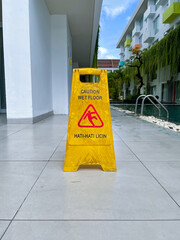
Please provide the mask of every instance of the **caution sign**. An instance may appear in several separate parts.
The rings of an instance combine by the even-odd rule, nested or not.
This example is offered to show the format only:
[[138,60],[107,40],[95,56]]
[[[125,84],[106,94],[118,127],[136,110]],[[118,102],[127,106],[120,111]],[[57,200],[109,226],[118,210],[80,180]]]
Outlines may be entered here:
[[[116,171],[116,165],[113,140],[111,119],[108,88],[107,71],[103,69],[86,69],[73,69],[73,75],[70,107],[67,139],[65,159],[64,171],[77,171],[80,165],[100,165],[104,171]],[[91,77],[92,82],[79,81],[89,75],[93,77]],[[94,76],[99,76],[99,82],[94,81]]]
[[90,127],[94,128],[103,127],[104,124],[103,123],[97,112],[92,104],[90,104],[85,111],[80,120],[78,124],[79,127],[86,127],[90,128]]

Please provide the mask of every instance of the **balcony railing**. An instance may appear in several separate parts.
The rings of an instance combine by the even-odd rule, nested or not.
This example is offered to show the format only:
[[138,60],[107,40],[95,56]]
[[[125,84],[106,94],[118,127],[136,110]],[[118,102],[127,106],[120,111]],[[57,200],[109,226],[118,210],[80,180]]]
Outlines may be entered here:
[[163,14],[163,23],[166,24],[172,23],[180,14],[180,2],[175,2],[171,4],[166,10]]
[[124,65],[124,61],[120,61],[119,63],[119,67],[123,67]]
[[155,7],[156,6],[152,5],[148,7],[144,14],[144,19],[151,18],[153,18],[154,17],[156,13],[155,11]]
[[146,28],[143,35],[143,42],[146,43],[151,43],[154,39],[155,38],[154,35],[153,31],[148,28]]
[[158,0],[156,4],[158,6],[162,6],[166,4],[167,2],[167,0]]
[[124,46],[125,48],[131,45],[132,40],[131,39],[127,39],[124,44]]
[[120,48],[120,52],[119,53],[120,55],[124,55],[124,49],[122,48]]
[[132,36],[139,35],[140,33],[140,27],[139,26],[135,26],[132,32]]

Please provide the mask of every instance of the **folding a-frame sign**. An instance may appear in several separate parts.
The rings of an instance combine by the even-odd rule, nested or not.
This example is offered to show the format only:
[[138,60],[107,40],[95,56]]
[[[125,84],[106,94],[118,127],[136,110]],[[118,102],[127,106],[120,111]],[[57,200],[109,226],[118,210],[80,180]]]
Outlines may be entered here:
[[[116,171],[116,165],[113,140],[111,118],[109,99],[108,82],[107,75],[107,71],[103,69],[74,69],[73,72],[72,86],[70,107],[68,129],[66,149],[64,171],[77,171],[80,165],[100,165],[104,171]],[[92,82],[81,82],[80,79],[81,74],[82,76],[91,75]],[[99,75],[99,82],[93,82],[93,80]]]

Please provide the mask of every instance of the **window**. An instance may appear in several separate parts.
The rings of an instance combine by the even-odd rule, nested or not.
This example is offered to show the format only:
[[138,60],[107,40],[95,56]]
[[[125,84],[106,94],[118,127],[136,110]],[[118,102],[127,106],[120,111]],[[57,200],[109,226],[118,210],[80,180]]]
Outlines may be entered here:
[[154,22],[153,26],[154,24],[154,32],[156,35],[159,31],[159,16],[154,20],[153,24]]
[[142,34],[139,38],[139,44],[142,45]]
[[150,89],[150,94],[154,95],[155,97],[156,95],[156,86],[151,86]]
[[176,102],[179,103],[180,103],[180,81],[177,81],[176,84]]
[[160,5],[158,4],[157,4],[159,0],[154,0],[155,10],[157,10],[158,9]]
[[140,31],[143,27],[143,14],[139,21],[140,25]]
[[156,42],[157,44],[159,40],[158,39],[156,40],[152,43],[152,46],[156,44]]
[[168,87],[167,83],[163,84],[162,85],[162,100],[163,102],[167,102],[168,100]]
[[174,29],[174,27],[169,28],[165,33],[164,31],[164,36],[166,36],[170,31]]

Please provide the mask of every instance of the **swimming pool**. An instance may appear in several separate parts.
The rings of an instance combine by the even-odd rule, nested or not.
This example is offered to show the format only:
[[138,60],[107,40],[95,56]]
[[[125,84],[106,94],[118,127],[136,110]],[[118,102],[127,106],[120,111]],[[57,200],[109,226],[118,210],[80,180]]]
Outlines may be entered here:
[[[178,124],[180,124],[180,105],[164,105],[167,109],[169,112],[169,121]],[[147,104],[145,105],[144,106],[144,115],[149,116],[154,116],[158,118],[159,118],[158,113],[158,111],[153,105]],[[115,106],[121,108],[125,110],[135,111],[135,104],[112,104],[112,106]],[[161,111],[161,119],[166,120],[166,111],[161,108],[160,107]],[[141,106],[139,103],[137,110],[137,113],[140,114]]]

